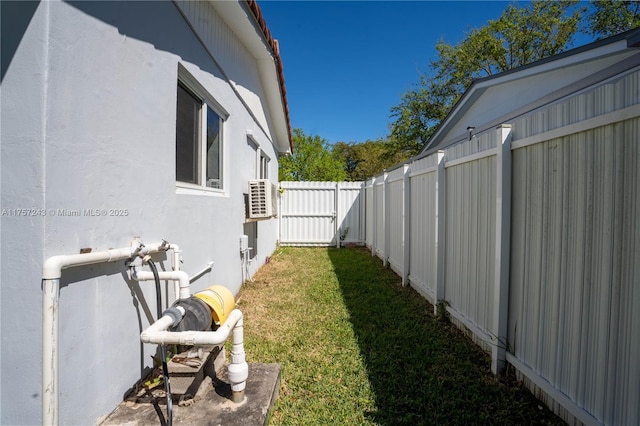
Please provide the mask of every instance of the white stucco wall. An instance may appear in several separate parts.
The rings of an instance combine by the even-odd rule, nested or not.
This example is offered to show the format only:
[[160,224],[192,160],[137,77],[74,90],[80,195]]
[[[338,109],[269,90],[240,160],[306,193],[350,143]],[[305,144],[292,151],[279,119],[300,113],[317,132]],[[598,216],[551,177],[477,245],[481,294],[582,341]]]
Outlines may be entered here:
[[[41,273],[43,261],[52,255],[78,253],[82,247],[100,250],[127,246],[135,235],[150,243],[165,239],[180,245],[183,252],[183,270],[194,275],[213,260],[214,270],[193,284],[195,292],[214,284],[226,285],[234,294],[240,290],[242,274],[238,240],[243,231],[246,182],[255,176],[255,151],[246,142],[247,129],[271,159],[269,176],[277,178],[277,155],[272,142],[222,75],[233,77],[233,70],[220,70],[196,38],[172,2],[85,2],[74,4],[42,1],[31,17],[2,80],[2,121],[1,316],[1,424],[38,424],[41,420],[41,320],[42,316]],[[123,263],[68,269],[63,274],[60,294],[59,391],[61,424],[91,424],[111,411],[150,364],[156,347],[139,344],[139,333],[155,316],[155,297],[152,284],[129,282]],[[177,194],[175,179],[175,114],[178,63],[183,64],[229,114],[224,126],[225,194]],[[277,221],[260,222],[258,256],[251,269],[255,271],[274,250],[277,238]],[[58,209],[73,211],[86,209],[127,210],[127,216],[64,216]],[[35,209],[44,213],[32,217],[14,209]],[[163,267],[169,270],[171,263],[160,257]],[[264,111],[252,115],[264,117]]]

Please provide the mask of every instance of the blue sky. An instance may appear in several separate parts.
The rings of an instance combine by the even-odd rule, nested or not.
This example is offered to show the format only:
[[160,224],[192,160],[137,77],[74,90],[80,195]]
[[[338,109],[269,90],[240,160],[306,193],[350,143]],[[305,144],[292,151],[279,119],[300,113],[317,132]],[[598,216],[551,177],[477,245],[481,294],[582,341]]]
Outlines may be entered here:
[[436,58],[435,45],[440,39],[452,44],[460,42],[469,29],[483,26],[491,19],[497,19],[509,3],[502,1],[287,1],[259,0],[259,4],[272,34],[279,42],[284,71],[292,128],[302,128],[307,135],[318,135],[330,142],[362,142],[384,137],[388,134],[391,107],[400,103],[401,95],[419,81],[420,74],[427,70],[430,61]]

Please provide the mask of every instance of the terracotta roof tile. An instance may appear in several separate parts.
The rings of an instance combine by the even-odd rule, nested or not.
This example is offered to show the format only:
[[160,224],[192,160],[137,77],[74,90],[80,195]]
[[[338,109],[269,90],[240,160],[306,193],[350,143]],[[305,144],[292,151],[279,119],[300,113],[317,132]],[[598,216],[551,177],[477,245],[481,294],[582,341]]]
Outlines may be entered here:
[[262,12],[256,0],[245,0],[248,6],[255,18],[267,42],[271,48],[273,53],[276,65],[283,105],[286,118],[289,141],[289,145],[292,152],[294,148],[293,143],[292,131],[290,121],[290,116],[284,77],[282,60],[280,54],[278,41],[272,37],[271,33],[262,14]]

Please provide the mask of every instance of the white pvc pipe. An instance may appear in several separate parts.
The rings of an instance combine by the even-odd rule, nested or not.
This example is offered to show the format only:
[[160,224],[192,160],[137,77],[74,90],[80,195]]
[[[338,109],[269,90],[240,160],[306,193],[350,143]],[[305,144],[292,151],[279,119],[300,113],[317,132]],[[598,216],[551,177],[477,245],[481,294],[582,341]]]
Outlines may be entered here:
[[190,277],[190,282],[192,283],[196,280],[203,276],[205,274],[212,270],[214,263],[215,262],[209,262],[205,268],[199,272]]
[[[215,331],[190,331],[172,332],[167,330],[173,323],[173,317],[165,315],[141,333],[141,342],[165,345],[170,344],[199,346],[210,345],[220,345],[225,342],[233,329],[232,342],[231,363],[228,367],[228,375],[233,392],[242,395],[245,388],[248,375],[248,366],[246,362],[243,341],[243,316],[241,310],[233,309],[224,323]],[[234,402],[238,402],[234,397]]]
[[135,240],[131,247],[115,249],[92,253],[51,256],[43,263],[42,282],[43,293],[42,346],[42,420],[44,425],[58,425],[58,419],[58,308],[60,281],[62,270],[71,267],[93,264],[112,262],[129,259],[140,254],[144,255],[155,252],[164,251],[177,246],[164,244],[145,245]]
[[58,377],[58,359],[57,355],[58,341],[58,324],[57,315],[59,295],[59,279],[48,279],[42,281],[43,291],[43,300],[42,341],[43,348],[42,359],[42,421],[43,425],[58,425],[58,393],[57,389]]
[[173,251],[173,271],[177,271],[181,270],[181,251],[178,245],[176,244],[171,243],[167,246]]
[[238,322],[242,320],[242,314],[240,310],[234,309],[228,316],[224,323],[215,331],[190,331],[172,332],[167,330],[173,323],[167,324],[167,316],[173,321],[173,319],[167,315],[164,316],[142,332],[140,336],[142,342],[147,343],[169,345],[173,344],[182,345],[194,345],[198,346],[209,345],[218,345],[224,343],[227,339],[231,331]]
[[[174,288],[176,299],[187,299],[191,296],[190,291],[190,279],[187,273],[183,271],[158,271],[158,276],[160,280],[167,280],[174,281],[176,284]],[[150,281],[155,279],[151,271],[139,271],[132,267],[133,271],[130,277],[137,281]]]

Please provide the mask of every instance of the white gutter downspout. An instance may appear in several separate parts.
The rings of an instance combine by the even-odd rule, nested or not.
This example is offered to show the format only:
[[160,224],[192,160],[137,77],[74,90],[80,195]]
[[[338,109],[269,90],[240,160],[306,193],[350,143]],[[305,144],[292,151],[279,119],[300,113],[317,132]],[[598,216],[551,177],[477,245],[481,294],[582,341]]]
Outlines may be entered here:
[[[58,418],[58,308],[60,281],[62,270],[67,268],[92,264],[112,262],[130,259],[136,256],[168,250],[172,246],[166,243],[145,246],[139,241],[134,241],[131,247],[112,249],[100,252],[69,255],[61,255],[50,257],[44,262],[42,278],[43,298],[42,343],[42,421],[44,425],[58,425]],[[174,249],[174,260],[176,255]]]
[[176,312],[170,308],[162,317],[140,334],[141,342],[165,345],[173,344],[194,346],[211,345],[220,345],[224,343],[233,329],[232,340],[231,362],[228,367],[228,377],[231,384],[233,402],[238,403],[244,401],[244,392],[248,375],[248,366],[246,362],[243,341],[243,313],[237,309],[232,310],[223,324],[215,331],[193,331],[171,332],[166,330],[182,319],[176,317]]

